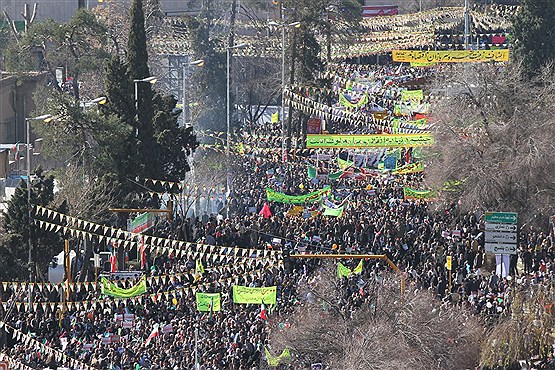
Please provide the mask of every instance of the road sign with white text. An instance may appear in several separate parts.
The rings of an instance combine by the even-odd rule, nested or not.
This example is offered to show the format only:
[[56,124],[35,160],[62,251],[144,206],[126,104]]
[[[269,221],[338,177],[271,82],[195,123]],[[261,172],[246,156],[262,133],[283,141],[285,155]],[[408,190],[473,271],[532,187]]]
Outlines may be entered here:
[[512,243],[517,243],[517,236],[516,232],[506,232],[490,231],[486,231],[485,238],[485,242],[509,243],[514,244]]
[[509,212],[486,212],[485,216],[485,220],[486,222],[497,223],[501,223],[516,224],[517,222],[517,213]]
[[486,212],[485,217],[485,250],[487,253],[502,254],[517,254],[517,249],[518,238],[517,233],[517,213],[509,212]]
[[505,224],[489,223],[485,223],[485,231],[506,232],[516,232],[517,230],[517,225],[515,224]]
[[491,243],[485,243],[485,249],[486,253],[501,254],[517,254],[517,244],[513,244]]

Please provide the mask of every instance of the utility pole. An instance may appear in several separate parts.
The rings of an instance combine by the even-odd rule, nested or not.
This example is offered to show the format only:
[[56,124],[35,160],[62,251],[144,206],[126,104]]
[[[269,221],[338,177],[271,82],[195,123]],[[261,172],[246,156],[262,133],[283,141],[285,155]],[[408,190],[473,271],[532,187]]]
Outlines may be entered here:
[[464,44],[465,50],[468,50],[469,42],[469,0],[465,0],[464,19],[465,23],[464,24]]

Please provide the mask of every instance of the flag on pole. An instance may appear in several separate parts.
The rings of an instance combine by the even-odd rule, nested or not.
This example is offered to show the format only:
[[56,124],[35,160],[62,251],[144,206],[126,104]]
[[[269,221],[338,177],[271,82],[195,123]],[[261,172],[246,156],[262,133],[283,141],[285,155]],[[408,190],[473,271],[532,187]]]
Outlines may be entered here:
[[195,277],[195,281],[198,281],[202,276],[204,272],[204,267],[201,260],[199,258],[196,262],[195,272],[196,270]]
[[151,340],[160,335],[159,324],[155,324],[153,329],[151,333],[145,342],[145,346],[150,345],[148,344],[152,341]]
[[278,123],[279,121],[279,111],[274,112],[276,113],[272,113],[271,118],[271,123]]
[[260,314],[260,318],[265,321],[268,319],[266,309],[266,307],[263,301],[262,301]]

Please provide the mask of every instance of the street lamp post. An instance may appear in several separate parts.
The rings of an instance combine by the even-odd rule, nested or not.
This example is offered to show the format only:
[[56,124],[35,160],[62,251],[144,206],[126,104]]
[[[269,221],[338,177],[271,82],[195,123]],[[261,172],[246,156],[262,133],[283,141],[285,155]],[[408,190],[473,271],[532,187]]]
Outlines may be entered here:
[[282,23],[279,23],[272,21],[268,23],[271,26],[276,26],[281,28],[281,47],[282,51],[281,56],[281,107],[281,124],[282,146],[282,161],[285,161],[286,157],[285,153],[286,151],[285,119],[284,101],[285,85],[285,28],[288,27],[299,28],[302,24],[299,22],[295,22],[287,24],[283,23],[284,15],[282,8],[281,15]]
[[[27,189],[28,211],[28,251],[29,283],[33,282],[32,281],[32,249],[33,249],[31,237],[31,218],[32,214],[31,199],[31,166],[30,133],[30,121],[39,121],[48,122],[52,120],[53,116],[49,114],[39,116],[25,119],[26,123],[26,129],[27,131],[26,136],[27,146],[26,150],[27,178]],[[32,284],[29,284],[29,294],[28,300],[31,308],[32,302]]]
[[226,142],[226,159],[227,165],[226,188],[227,186],[226,193],[227,193],[226,200],[227,216],[229,219],[229,200],[228,198],[231,191],[231,181],[229,167],[230,162],[231,120],[231,114],[230,87],[230,64],[231,50],[236,49],[241,49],[249,45],[246,43],[240,43],[226,48],[227,54],[226,72],[227,88],[227,94],[226,103],[227,107],[226,112],[226,122],[227,126],[226,131],[227,135]]

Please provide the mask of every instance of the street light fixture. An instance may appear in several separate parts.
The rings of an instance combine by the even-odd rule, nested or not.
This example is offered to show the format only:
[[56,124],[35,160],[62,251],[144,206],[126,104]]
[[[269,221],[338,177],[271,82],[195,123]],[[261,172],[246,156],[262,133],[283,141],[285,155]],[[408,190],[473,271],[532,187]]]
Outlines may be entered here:
[[248,46],[248,43],[240,43],[226,48],[227,60],[227,71],[226,75],[227,79],[227,97],[226,101],[227,109],[226,115],[227,125],[227,129],[226,131],[227,135],[226,150],[227,172],[226,187],[227,185],[226,194],[227,216],[229,219],[229,199],[227,199],[231,191],[231,179],[229,170],[230,154],[231,119],[230,94],[230,62],[231,50],[243,48]]
[[158,80],[158,78],[154,76],[150,76],[142,79],[135,79],[133,80],[135,87],[135,107],[138,112],[138,83],[146,83],[155,84]]
[[[54,117],[50,114],[45,114],[35,117],[25,118],[27,131],[26,136],[27,146],[26,150],[27,174],[27,189],[28,211],[28,254],[29,276],[29,283],[33,282],[32,281],[32,254],[31,225],[32,208],[31,205],[31,164],[30,141],[30,121],[42,121],[46,123],[50,122]],[[31,308],[32,306],[32,284],[29,284],[29,294],[28,300]]]
[[[281,28],[281,39],[282,43],[281,45],[282,53],[281,76],[281,123],[282,145],[282,160],[285,161],[286,155],[285,156],[286,148],[285,121],[284,101],[285,85],[285,28],[289,27],[292,28],[301,28],[301,22],[283,23],[285,22],[279,23],[274,21],[270,21],[267,25],[279,27]],[[284,15],[282,10],[282,20]]]

